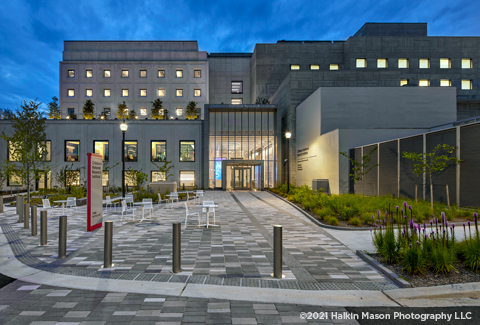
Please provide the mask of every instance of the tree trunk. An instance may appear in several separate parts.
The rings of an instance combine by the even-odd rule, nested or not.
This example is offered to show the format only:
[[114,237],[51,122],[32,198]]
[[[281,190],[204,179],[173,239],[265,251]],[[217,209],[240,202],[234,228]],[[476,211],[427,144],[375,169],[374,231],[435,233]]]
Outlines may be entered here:
[[27,177],[26,181],[27,185],[27,203],[31,204],[30,203],[30,184],[29,173],[29,169],[27,166]]
[[433,215],[433,186],[432,179],[431,175],[429,175],[430,183],[430,191],[431,205],[431,209]]

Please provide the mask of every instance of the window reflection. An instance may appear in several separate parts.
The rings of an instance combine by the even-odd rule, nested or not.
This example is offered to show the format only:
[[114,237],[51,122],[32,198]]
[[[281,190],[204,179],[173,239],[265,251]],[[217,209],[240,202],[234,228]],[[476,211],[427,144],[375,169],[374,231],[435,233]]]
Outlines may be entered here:
[[194,162],[195,160],[195,150],[194,152],[195,142],[193,141],[180,141],[180,161],[183,162]]
[[80,141],[66,141],[65,144],[65,161],[73,162],[78,161],[79,161],[79,151]]
[[166,161],[166,142],[164,141],[152,141],[151,150],[151,161],[155,162],[159,162]]
[[129,161],[136,162],[137,160],[137,141],[125,141],[125,161]]
[[94,152],[102,156],[102,161],[109,161],[109,145],[108,141],[94,141]]

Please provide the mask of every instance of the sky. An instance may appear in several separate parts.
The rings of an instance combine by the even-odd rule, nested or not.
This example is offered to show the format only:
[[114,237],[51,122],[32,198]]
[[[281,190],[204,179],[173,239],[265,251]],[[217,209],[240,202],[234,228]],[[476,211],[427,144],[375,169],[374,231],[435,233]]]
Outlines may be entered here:
[[144,0],[68,0],[46,1],[5,0],[0,2],[0,108],[15,110],[25,100],[38,100],[46,105],[54,95],[58,97],[59,81],[59,63],[62,59],[63,40],[197,40],[200,50],[209,52],[253,52],[256,43],[274,43],[279,40],[345,40],[352,35],[366,22],[427,22],[429,36],[480,36],[480,1],[436,0],[368,0],[267,1],[261,0],[246,1],[184,0],[166,1]]

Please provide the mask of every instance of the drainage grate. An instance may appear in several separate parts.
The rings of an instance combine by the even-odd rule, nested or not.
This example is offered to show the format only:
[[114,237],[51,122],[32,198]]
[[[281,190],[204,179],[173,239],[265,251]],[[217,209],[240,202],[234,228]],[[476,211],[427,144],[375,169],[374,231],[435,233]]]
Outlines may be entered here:
[[142,273],[144,274],[140,274],[135,280],[136,281],[150,281],[157,275],[153,273]]
[[276,282],[278,282],[279,288],[284,289],[293,289],[297,290],[299,289],[298,282],[296,281],[288,280],[286,281],[280,280]]
[[298,282],[298,283],[300,290],[318,290],[318,287],[317,287],[315,282]]
[[207,277],[205,282],[204,284],[218,285],[222,285],[222,283],[224,279],[219,277]]
[[241,284],[241,278],[226,278],[224,281],[223,285],[228,286],[240,286]]
[[178,283],[186,283],[188,279],[188,276],[186,275],[173,275],[169,281],[169,282]]
[[187,282],[189,283],[196,284],[203,284],[205,282],[206,276],[190,276]]
[[168,282],[172,276],[171,274],[157,274],[152,280],[152,281],[161,282]]

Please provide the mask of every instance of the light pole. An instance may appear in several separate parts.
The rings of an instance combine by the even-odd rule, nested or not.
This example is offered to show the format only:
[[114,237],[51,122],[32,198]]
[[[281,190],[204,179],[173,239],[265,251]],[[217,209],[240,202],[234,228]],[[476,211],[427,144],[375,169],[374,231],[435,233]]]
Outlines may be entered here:
[[125,122],[125,118],[121,124],[120,123],[120,128],[122,132],[123,137],[122,144],[122,161],[123,165],[122,174],[122,184],[123,194],[123,198],[125,198],[125,134],[128,128],[128,126]]
[[287,195],[289,192],[289,139],[291,138],[292,134],[290,131],[286,131],[288,132],[285,132],[285,137],[287,140],[287,174]]

